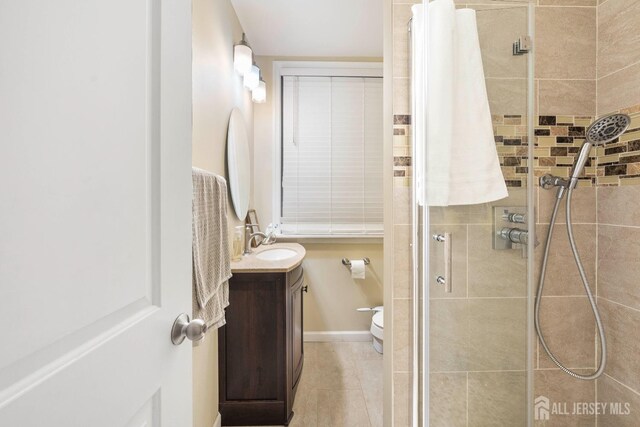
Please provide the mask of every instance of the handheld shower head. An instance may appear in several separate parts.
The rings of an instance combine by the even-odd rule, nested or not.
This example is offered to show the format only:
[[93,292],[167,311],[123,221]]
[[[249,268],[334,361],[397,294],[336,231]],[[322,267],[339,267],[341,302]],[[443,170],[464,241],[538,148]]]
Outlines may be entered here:
[[571,172],[570,183],[570,187],[573,188],[577,185],[578,179],[584,168],[589,158],[589,152],[594,145],[603,145],[614,140],[624,133],[628,128],[631,122],[630,116],[623,114],[612,114],[601,118],[595,121],[586,131],[586,139],[581,148],[577,156]]
[[631,118],[625,114],[610,114],[599,119],[590,125],[586,132],[586,140],[594,145],[605,144],[614,140],[624,133],[628,128],[631,122]]

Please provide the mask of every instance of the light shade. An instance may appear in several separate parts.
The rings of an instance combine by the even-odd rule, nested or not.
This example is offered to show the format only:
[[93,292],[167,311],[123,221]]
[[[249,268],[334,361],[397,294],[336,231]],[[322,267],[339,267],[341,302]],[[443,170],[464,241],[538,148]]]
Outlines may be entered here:
[[258,87],[260,79],[260,69],[256,65],[252,65],[250,69],[244,74],[244,85],[246,89],[252,90]]
[[243,38],[239,43],[234,46],[234,68],[236,72],[243,76],[248,71],[249,71],[253,63],[252,50],[248,44],[245,40],[244,33]]
[[252,101],[255,103],[262,103],[266,102],[266,85],[264,81],[260,79],[258,86],[254,89],[252,91]]

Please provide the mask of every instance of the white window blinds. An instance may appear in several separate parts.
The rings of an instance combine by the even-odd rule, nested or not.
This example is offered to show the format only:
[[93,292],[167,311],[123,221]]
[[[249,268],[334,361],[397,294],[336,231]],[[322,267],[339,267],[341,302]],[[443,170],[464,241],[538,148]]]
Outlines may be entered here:
[[382,144],[382,79],[357,77],[308,77],[284,76],[283,81],[282,124],[282,178],[281,229],[284,234],[312,235],[325,234],[381,234],[383,221]]

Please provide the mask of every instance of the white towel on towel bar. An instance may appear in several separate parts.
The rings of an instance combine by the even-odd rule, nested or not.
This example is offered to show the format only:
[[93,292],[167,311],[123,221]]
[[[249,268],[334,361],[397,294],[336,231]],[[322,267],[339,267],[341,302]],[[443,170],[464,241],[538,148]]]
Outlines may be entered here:
[[[426,113],[420,106],[421,94],[414,95],[414,118],[417,178],[422,181],[416,185],[418,201],[434,206],[477,204],[502,199],[508,195],[496,151],[474,9],[456,9],[453,0],[435,0],[429,4],[426,18],[422,16],[423,5],[413,5],[413,70],[414,90],[422,90],[426,81]],[[421,59],[422,47],[427,44],[425,59]],[[428,28],[424,31],[425,20]]]
[[228,280],[231,276],[229,238],[227,219],[227,187],[225,179],[200,169],[193,168],[192,175],[193,190],[192,207],[193,218],[192,227],[193,287],[193,318],[202,318],[209,328],[218,328],[226,323],[224,310],[229,304]]

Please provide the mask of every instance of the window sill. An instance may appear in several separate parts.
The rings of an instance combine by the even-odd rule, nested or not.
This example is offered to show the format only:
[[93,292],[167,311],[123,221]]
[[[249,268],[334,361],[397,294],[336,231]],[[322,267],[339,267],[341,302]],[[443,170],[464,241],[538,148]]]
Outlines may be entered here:
[[352,235],[347,234],[343,235],[277,235],[277,242],[313,243],[316,244],[382,244],[384,236],[383,234],[375,235],[370,235],[354,234]]

